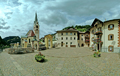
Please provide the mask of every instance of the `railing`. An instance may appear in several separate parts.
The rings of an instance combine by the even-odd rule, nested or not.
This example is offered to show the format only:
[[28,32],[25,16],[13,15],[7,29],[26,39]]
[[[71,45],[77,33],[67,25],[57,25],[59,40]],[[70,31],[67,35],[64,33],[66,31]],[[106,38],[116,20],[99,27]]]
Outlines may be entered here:
[[98,31],[93,34],[96,35],[102,34],[102,31]]
[[97,43],[102,43],[103,45],[103,41],[102,41],[98,38],[96,39],[94,39],[94,43],[99,44]]
[[89,40],[85,40],[85,42],[89,42]]
[[85,36],[85,38],[89,38],[91,36]]

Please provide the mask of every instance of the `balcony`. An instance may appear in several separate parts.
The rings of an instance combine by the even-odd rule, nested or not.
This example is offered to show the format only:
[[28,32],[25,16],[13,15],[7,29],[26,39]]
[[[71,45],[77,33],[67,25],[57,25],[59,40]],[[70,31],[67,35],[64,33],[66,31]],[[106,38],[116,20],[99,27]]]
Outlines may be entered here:
[[102,34],[102,31],[98,31],[94,33],[94,35],[98,35]]
[[90,36],[85,36],[86,39],[89,39]]
[[100,43],[103,44],[103,40],[102,42],[99,38],[95,39],[94,40],[95,45],[96,44]]
[[89,40],[85,40],[85,42],[89,42]]

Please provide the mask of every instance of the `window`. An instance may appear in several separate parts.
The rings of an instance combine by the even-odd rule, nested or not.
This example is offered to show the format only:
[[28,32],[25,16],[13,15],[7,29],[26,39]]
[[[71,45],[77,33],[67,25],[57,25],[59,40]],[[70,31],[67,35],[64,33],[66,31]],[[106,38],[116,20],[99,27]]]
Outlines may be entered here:
[[61,37],[61,40],[63,40],[63,37]]
[[68,35],[68,33],[65,34]]
[[93,31],[96,32],[96,29]]
[[68,37],[66,37],[66,40],[68,40]]
[[109,45],[108,47],[108,51],[110,52],[114,52],[112,51],[114,50],[112,45]]
[[97,28],[98,31],[101,31],[99,30],[101,29]]
[[94,41],[94,37],[92,37],[92,41]]
[[80,35],[83,36],[83,34]]
[[68,44],[68,42],[65,43]]
[[74,39],[75,41],[75,36]]
[[30,44],[30,40],[29,38],[29,42]]
[[102,31],[102,27],[99,27],[99,31]]
[[38,26],[35,27],[38,28]]
[[114,40],[114,35],[113,34],[109,34],[108,36],[108,40]]
[[69,43],[72,44],[72,42]]
[[83,40],[83,38],[80,39]]
[[94,33],[94,30],[92,30],[92,33]]
[[72,37],[69,38],[72,40]]
[[109,26],[108,24],[108,30],[113,30],[114,28],[114,24],[110,24]]
[[24,40],[23,38],[22,41]]
[[60,34],[63,35],[63,33]]
[[76,35],[76,33],[73,34]]
[[69,34],[72,35],[72,33]]

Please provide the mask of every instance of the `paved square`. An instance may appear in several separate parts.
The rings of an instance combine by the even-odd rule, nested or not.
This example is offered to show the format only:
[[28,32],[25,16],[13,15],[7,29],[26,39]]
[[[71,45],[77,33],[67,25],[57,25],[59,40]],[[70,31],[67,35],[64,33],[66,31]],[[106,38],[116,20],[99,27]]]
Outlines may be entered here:
[[[94,52],[90,50],[89,49],[88,47],[72,48],[68,48],[65,47],[61,48],[53,48],[42,51],[40,52],[46,56],[47,61],[43,63],[36,62],[34,57],[37,53],[38,55],[38,51],[35,51],[35,53],[22,54],[16,55],[12,55],[8,54],[5,52],[0,53],[0,67],[1,67],[0,71],[1,75],[7,76],[11,75],[12,76],[30,76],[28,75],[35,76],[120,76],[120,63],[119,54],[115,53],[101,53],[101,57],[99,58],[95,58],[92,56]],[[28,73],[30,74],[27,74]]]

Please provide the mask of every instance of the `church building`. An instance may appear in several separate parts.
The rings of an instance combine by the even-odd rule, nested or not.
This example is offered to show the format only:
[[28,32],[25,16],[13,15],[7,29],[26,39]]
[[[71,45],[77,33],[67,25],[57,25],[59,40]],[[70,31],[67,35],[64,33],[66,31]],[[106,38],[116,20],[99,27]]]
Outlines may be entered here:
[[37,17],[37,12],[35,15],[34,27],[33,30],[29,30],[27,34],[25,36],[21,36],[21,44],[22,48],[25,48],[30,47],[34,48],[34,49],[39,51],[39,25]]

